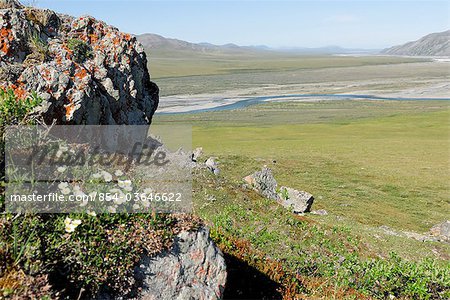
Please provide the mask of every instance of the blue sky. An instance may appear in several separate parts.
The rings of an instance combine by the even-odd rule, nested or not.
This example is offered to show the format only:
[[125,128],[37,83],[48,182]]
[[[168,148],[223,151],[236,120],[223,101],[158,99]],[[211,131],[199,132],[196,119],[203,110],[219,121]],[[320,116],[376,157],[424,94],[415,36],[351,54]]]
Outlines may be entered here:
[[274,47],[315,47],[333,45],[356,48],[382,48],[414,40],[429,33],[450,29],[450,1],[292,1],[212,1],[177,1],[93,0],[88,1],[76,0],[37,0],[37,6],[51,9],[76,16],[91,15],[117,27],[123,31],[135,34],[148,33],[155,33],[165,36],[195,42],[210,42],[216,44],[235,43],[241,45],[266,45]]

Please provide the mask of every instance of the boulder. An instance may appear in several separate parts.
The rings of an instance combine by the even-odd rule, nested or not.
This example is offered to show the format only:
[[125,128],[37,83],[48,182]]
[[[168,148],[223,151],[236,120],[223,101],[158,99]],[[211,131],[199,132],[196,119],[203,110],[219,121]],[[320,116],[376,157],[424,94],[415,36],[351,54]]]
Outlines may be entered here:
[[446,241],[450,241],[450,220],[447,220],[434,226],[430,229],[430,235],[437,237],[442,240]]
[[299,214],[309,212],[313,203],[314,199],[313,195],[307,192],[303,191],[299,191],[292,188],[286,187],[281,187],[279,196],[279,200],[280,204],[286,208],[290,209],[294,213]]
[[246,176],[243,180],[260,194],[265,197],[274,200],[278,200],[278,195],[276,191],[277,189],[277,183],[273,175],[271,170],[266,166],[264,166],[261,171],[258,171],[250,175]]
[[191,160],[194,162],[198,162],[199,157],[202,156],[203,152],[203,148],[201,147],[196,148],[192,153],[191,158]]
[[323,209],[321,209],[317,210],[311,211],[311,214],[317,215],[324,216],[328,215],[328,212],[327,211]]
[[177,299],[181,300],[188,299],[221,299],[224,291],[227,275],[225,261],[222,252],[214,244],[209,237],[208,229],[202,228],[196,232],[182,232],[175,239],[172,249],[166,253],[162,253],[156,257],[143,257],[139,263],[135,270],[135,277],[137,281],[142,283],[139,299]]
[[35,91],[44,101],[38,112],[46,123],[67,124],[149,124],[159,103],[158,87],[151,82],[147,67],[147,58],[142,46],[132,35],[121,32],[116,28],[89,16],[73,17],[56,13],[50,10],[26,7],[13,0],[0,0],[0,88],[13,90],[18,98],[25,98]]
[[219,175],[220,171],[219,167],[218,169],[218,164],[215,159],[214,157],[211,157],[206,160],[205,165],[208,169],[216,175]]

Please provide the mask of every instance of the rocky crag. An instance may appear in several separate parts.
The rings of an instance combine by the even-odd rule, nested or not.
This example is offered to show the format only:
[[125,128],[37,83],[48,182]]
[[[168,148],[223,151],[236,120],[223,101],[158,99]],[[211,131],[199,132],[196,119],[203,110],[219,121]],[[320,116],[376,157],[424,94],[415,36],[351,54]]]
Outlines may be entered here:
[[[114,125],[118,124],[131,125],[150,124],[159,101],[158,88],[150,79],[147,67],[147,58],[142,46],[134,37],[89,16],[76,18],[56,13],[50,10],[26,7],[14,0],[0,0],[0,89],[13,90],[18,99],[26,99],[30,93],[35,93],[44,100],[36,113],[40,115],[46,123],[71,124]],[[171,249],[156,256],[144,256],[136,267],[135,272],[136,281],[141,283],[140,293],[135,299],[220,299],[224,291],[227,273],[223,254],[212,241],[206,228],[201,228],[196,231],[183,230],[175,239]],[[123,295],[108,295],[104,293],[98,295],[96,299],[124,299]]]
[[0,87],[4,89],[13,89],[17,97],[24,98],[31,92],[35,92],[45,101],[39,111],[47,124],[54,121],[58,124],[149,124],[158,105],[158,87],[151,82],[147,67],[147,59],[143,47],[134,37],[89,16],[76,18],[56,13],[50,10],[25,7],[14,0],[0,0]]

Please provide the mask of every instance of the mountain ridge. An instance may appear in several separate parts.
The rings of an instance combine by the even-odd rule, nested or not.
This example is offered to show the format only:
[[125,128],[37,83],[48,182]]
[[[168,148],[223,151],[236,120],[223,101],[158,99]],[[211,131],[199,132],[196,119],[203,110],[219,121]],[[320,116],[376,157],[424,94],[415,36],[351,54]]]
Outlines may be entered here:
[[213,52],[229,52],[234,53],[257,52],[279,53],[302,54],[343,54],[366,53],[376,53],[380,50],[374,49],[350,49],[334,45],[319,47],[286,47],[274,48],[264,45],[259,45],[241,46],[233,43],[229,43],[222,45],[218,45],[206,42],[196,43],[186,41],[174,38],[167,38],[158,34],[150,33],[146,33],[144,34],[136,35],[137,40],[143,45],[145,49],[173,50],[178,51]]
[[433,33],[426,35],[419,39],[414,41],[408,42],[404,44],[395,46],[385,49],[381,52],[382,54],[395,55],[422,56],[450,56],[450,30],[445,31]]

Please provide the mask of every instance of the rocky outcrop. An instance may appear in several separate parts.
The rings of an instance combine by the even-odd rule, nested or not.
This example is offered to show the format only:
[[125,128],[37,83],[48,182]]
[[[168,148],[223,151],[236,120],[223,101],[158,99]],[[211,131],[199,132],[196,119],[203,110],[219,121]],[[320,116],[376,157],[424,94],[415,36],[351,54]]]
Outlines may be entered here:
[[167,253],[163,253],[156,257],[146,257],[142,258],[135,271],[135,277],[138,282],[141,282],[141,292],[139,296],[140,299],[176,299],[182,300],[187,299],[221,299],[224,291],[226,280],[226,270],[225,261],[222,253],[214,244],[209,237],[209,233],[204,227],[196,232],[182,232],[176,237],[172,250]]
[[89,16],[76,18],[56,13],[50,10],[24,7],[14,0],[0,0],[0,87],[13,89],[17,97],[23,98],[33,91],[45,100],[39,112],[48,124],[54,120],[59,124],[149,124],[158,104],[158,88],[150,79],[147,67],[147,59],[143,48],[134,37]]

